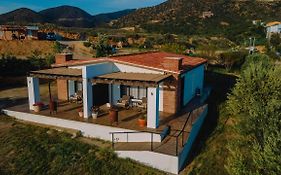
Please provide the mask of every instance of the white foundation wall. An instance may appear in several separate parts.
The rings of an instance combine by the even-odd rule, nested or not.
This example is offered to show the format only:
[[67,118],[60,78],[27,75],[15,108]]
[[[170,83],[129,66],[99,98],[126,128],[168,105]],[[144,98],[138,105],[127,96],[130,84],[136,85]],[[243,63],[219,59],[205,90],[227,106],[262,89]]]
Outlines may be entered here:
[[159,153],[147,151],[116,151],[119,157],[125,158],[129,158],[137,161],[151,167],[164,171],[169,173],[178,174],[179,170],[178,163],[178,157],[174,156],[166,155]]
[[[89,123],[63,119],[33,114],[13,111],[9,110],[3,110],[3,113],[9,116],[16,117],[14,118],[30,122],[54,126],[78,130],[82,132],[83,136],[88,137],[99,138],[104,140],[111,141],[112,137],[111,132],[137,132],[134,130],[132,130],[120,128],[101,125]],[[116,138],[118,138],[118,142],[150,142],[151,140],[151,134],[149,133],[140,133],[135,135],[130,133],[128,138],[127,135],[115,134]],[[161,138],[159,134],[154,134],[153,137],[154,142],[161,142]]]

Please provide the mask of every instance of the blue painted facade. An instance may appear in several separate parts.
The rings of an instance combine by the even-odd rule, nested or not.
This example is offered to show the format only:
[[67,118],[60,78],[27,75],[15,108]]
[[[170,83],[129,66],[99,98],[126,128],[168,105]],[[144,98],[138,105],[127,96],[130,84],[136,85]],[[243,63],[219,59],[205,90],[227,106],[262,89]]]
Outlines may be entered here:
[[203,124],[208,113],[208,106],[206,106],[204,110],[193,125],[189,136],[187,141],[182,151],[179,156],[179,170],[183,169],[185,166],[185,162],[186,164],[187,159],[190,155],[191,149],[197,136],[198,135],[201,128]]
[[184,93],[182,99],[183,97],[183,104],[184,106],[188,104],[188,103],[196,94],[195,95],[197,87],[200,91],[202,93],[204,81],[204,65],[201,65],[182,75],[182,78],[184,78]]

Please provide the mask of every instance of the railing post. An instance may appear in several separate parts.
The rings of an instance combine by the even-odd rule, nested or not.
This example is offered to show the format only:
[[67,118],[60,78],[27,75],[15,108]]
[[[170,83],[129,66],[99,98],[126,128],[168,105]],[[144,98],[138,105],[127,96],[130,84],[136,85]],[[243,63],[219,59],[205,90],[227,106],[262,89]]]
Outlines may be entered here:
[[178,156],[178,135],[176,138],[176,156]]
[[110,133],[112,134],[112,149],[114,149],[114,133]]
[[128,131],[127,133],[127,144],[128,142]]
[[151,133],[151,151],[153,151],[153,133]]
[[182,141],[181,145],[183,148],[184,142],[184,130],[182,133]]

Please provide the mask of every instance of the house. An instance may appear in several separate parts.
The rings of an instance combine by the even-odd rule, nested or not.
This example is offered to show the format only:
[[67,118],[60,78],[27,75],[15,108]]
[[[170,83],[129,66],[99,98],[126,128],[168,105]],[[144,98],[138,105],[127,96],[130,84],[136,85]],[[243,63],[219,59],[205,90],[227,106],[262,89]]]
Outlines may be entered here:
[[275,21],[274,22],[270,22],[266,24],[266,29],[267,33],[266,37],[269,38],[270,38],[270,36],[274,33],[281,33],[281,22]]
[[37,40],[38,38],[38,32],[39,28],[36,26],[17,26],[7,25],[3,25],[1,26],[0,27],[0,40],[26,40],[24,39],[31,40]]
[[[84,136],[100,138],[112,142],[112,147],[120,157],[130,158],[167,172],[177,174],[183,168],[190,153],[194,141],[200,130],[208,111],[205,101],[209,94],[208,90],[204,85],[204,72],[206,59],[163,52],[147,52],[135,54],[97,58],[91,58],[83,60],[75,60],[70,52],[56,55],[56,61],[52,69],[48,69],[30,72],[27,78],[28,90],[28,103],[9,108],[4,110],[5,114],[24,120],[50,125],[80,130]],[[49,100],[44,101],[40,92],[40,84],[39,79],[45,79],[56,82],[57,88],[57,95],[49,93]],[[55,97],[59,99],[58,112],[54,114],[49,113],[48,105],[44,105],[41,111],[37,111],[37,104],[44,102],[49,104]],[[117,106],[124,97],[130,98],[130,103],[125,107],[120,107],[114,113],[107,106]],[[79,103],[69,103],[70,99],[77,94],[81,94]],[[137,125],[141,116],[146,116],[147,123],[143,126]],[[100,115],[93,118],[93,107],[100,107]],[[112,121],[112,115],[118,113],[117,121]],[[84,109],[79,111],[79,116],[77,109]]]

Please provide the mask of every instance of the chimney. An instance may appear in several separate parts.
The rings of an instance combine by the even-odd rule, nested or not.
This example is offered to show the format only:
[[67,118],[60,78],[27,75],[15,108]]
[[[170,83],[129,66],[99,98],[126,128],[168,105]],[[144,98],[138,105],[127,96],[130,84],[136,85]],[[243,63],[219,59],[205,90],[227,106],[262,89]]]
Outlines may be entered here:
[[60,54],[56,54],[55,59],[55,63],[58,64],[62,64],[68,61],[73,59],[73,54],[71,53],[58,53]]
[[173,71],[177,71],[181,70],[182,66],[182,64],[183,58],[177,57],[165,57],[162,64],[166,70],[167,69]]

